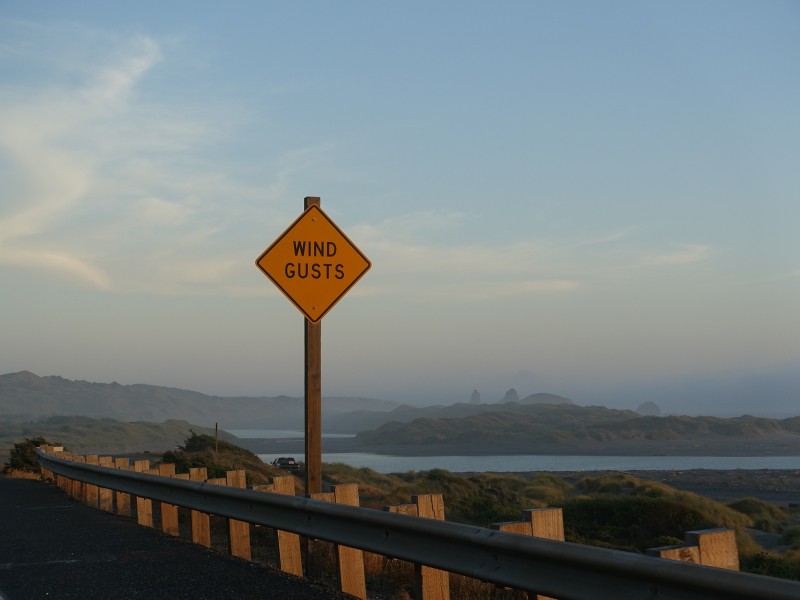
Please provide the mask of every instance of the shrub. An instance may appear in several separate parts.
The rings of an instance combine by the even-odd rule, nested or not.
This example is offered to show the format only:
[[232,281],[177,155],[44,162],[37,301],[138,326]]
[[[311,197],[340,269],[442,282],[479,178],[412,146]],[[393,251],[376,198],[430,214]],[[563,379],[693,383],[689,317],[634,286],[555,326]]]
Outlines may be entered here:
[[748,497],[727,504],[727,506],[750,517],[755,528],[763,531],[772,532],[779,532],[783,529],[783,524],[788,518],[788,514],[786,510],[780,507],[752,497]]
[[608,496],[599,496],[591,498],[576,498],[563,503],[565,531],[568,541],[572,541],[621,549],[641,551],[662,545],[665,537],[672,539],[683,539],[685,531],[708,528],[716,525],[699,512],[679,502],[660,498],[629,496],[622,497]]
[[788,528],[786,530],[783,534],[781,541],[792,548],[800,550],[800,525],[796,525]]
[[758,553],[742,556],[740,560],[740,566],[742,571],[769,576],[800,581],[800,561],[789,555],[780,555],[764,552],[758,552]]
[[26,438],[23,442],[15,443],[9,454],[9,459],[3,471],[6,472],[13,470],[38,473],[40,469],[35,452],[35,448],[42,445],[49,445],[49,443],[43,436],[30,439]]

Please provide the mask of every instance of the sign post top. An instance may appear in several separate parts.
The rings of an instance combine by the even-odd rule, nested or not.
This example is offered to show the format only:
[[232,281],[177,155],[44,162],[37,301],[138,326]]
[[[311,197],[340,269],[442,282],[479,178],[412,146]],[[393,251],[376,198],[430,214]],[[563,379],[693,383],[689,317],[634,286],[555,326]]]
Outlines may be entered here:
[[316,323],[340,300],[371,267],[371,262],[322,210],[317,203],[309,203],[309,197],[306,201],[307,208],[256,261],[256,265],[288,298],[311,322]]

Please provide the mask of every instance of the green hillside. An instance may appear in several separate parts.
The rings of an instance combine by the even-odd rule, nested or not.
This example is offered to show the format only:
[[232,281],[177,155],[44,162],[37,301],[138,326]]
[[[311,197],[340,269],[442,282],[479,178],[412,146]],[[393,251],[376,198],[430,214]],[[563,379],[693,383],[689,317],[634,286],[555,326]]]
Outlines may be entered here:
[[[139,452],[161,452],[175,448],[186,439],[191,430],[212,435],[215,431],[181,420],[169,420],[159,423],[142,421],[130,422],[122,422],[109,419],[94,419],[86,417],[68,417],[53,417],[37,422],[18,424],[0,424],[0,447],[9,448],[14,444],[28,438],[43,437],[51,442],[64,445],[75,453],[102,453],[109,454]],[[235,439],[224,432],[220,432],[222,439]]]
[[[70,380],[57,376],[39,376],[28,371],[0,375],[0,423],[31,421],[54,416],[82,415],[97,419],[109,418],[121,421],[163,421],[167,419],[178,419],[213,427],[216,422],[226,428],[303,429],[304,403],[302,398],[285,396],[271,397],[219,397],[177,388],[140,384],[127,385]],[[388,411],[396,407],[395,403],[366,398],[326,397],[323,403],[323,411],[326,416],[358,410]]]
[[709,445],[718,442],[720,446],[734,440],[746,440],[753,444],[768,440],[780,440],[783,453],[800,450],[800,417],[779,420],[745,416],[734,418],[670,416],[665,417],[641,416],[633,411],[560,404],[522,405],[506,404],[491,412],[459,418],[419,418],[407,423],[392,422],[373,430],[358,433],[355,443],[362,448],[380,449],[384,447],[412,447],[421,455],[426,448],[448,445],[456,447],[492,448],[494,452],[528,452],[561,446],[586,447],[619,446],[641,444],[650,449],[673,442],[698,442]]

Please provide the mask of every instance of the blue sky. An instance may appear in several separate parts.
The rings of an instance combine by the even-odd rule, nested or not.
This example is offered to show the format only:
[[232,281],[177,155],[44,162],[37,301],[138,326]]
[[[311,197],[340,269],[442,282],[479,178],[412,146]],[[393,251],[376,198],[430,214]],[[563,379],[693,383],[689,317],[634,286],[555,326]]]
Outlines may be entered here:
[[466,401],[475,387],[490,402],[514,386],[522,396],[541,391],[560,393],[578,402],[631,408],[652,399],[667,413],[798,413],[800,389],[800,112],[800,5],[794,2],[423,2],[196,3],[18,2],[0,1],[0,244],[3,314],[0,324],[0,373],[21,370],[93,381],[171,385],[222,395],[302,395],[302,316],[254,266],[254,260],[301,213],[304,196],[322,196],[322,207],[373,262],[373,268],[323,320],[323,393],[419,402]]

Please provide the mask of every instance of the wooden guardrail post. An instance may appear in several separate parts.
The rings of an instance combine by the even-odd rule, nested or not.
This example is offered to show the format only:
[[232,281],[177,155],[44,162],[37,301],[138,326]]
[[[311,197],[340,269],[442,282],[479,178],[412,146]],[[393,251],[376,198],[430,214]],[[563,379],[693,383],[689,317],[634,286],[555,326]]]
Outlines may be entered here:
[[[57,480],[60,486],[64,491],[68,495],[72,497],[72,486],[71,479],[65,476],[59,475]],[[73,460],[73,455],[68,452],[64,452],[60,457],[66,460]]]
[[[110,488],[98,488],[98,505],[99,509],[110,513],[114,513],[114,492]],[[100,466],[108,468],[113,468],[113,460],[111,456],[100,456],[98,462]]]
[[722,528],[692,531],[685,533],[686,544],[679,546],[669,546],[654,548],[646,550],[646,554],[664,558],[703,565],[738,571],[740,567],[738,551],[734,530]]
[[[337,568],[337,572],[340,590],[362,600],[366,600],[366,588],[363,550],[335,544]],[[359,506],[358,484],[342,484],[333,486],[333,492],[312,494],[309,496],[313,499],[320,500],[353,506]]]
[[[276,534],[277,542],[278,564],[279,569],[285,572],[302,577],[303,575],[300,539],[298,534],[277,529]],[[272,484],[253,486],[254,490],[294,496],[295,492],[295,476],[290,476],[274,477]]]
[[[84,489],[84,502],[92,508],[98,508],[99,504],[99,488],[95,485],[89,484],[85,484]],[[85,464],[98,465],[99,463],[99,458],[97,454],[85,455]]]
[[[152,500],[142,497],[136,496],[136,504],[137,524],[153,528],[153,517]],[[146,460],[136,460],[134,463],[134,469],[136,472],[145,473],[150,470],[150,461],[145,459]]]
[[[131,513],[131,503],[130,494],[117,491],[115,491],[116,513],[121,516],[130,517]],[[127,470],[131,470],[134,468],[130,466],[128,457],[114,457],[114,466],[118,469]]]
[[[505,522],[491,524],[491,529],[512,533],[560,541],[564,541],[563,512],[561,508],[541,508],[524,510],[522,521]],[[519,591],[515,597],[519,600],[555,600],[551,597],[540,595],[532,591]]]
[[688,545],[694,545],[699,548],[701,561],[703,565],[738,571],[740,567],[738,551],[734,530],[721,528],[702,530],[686,532],[685,539]]
[[[39,469],[41,475],[45,480],[49,479],[55,481],[54,477],[52,472],[45,468],[40,466]],[[50,454],[54,454],[54,447],[47,445],[42,445],[38,447],[44,452]]]
[[[72,479],[72,495],[75,500],[79,502],[85,503],[85,484],[77,479]],[[80,455],[74,455],[74,461],[78,463],[85,463],[85,457]]]
[[[250,527],[249,523],[232,519],[228,519],[228,529],[229,551],[231,555],[250,560],[251,558]],[[246,488],[246,472],[243,470],[226,471],[225,485],[232,487]]]
[[[415,598],[422,600],[450,600],[450,584],[448,572],[415,563]],[[385,511],[439,520],[445,520],[444,500],[441,494],[412,495],[412,503],[384,507]]]
[[[211,548],[210,522],[210,515],[192,509],[191,515],[192,542]],[[207,479],[207,467],[189,468],[189,480],[194,481],[205,482]]]
[[[450,599],[449,578],[449,573],[438,569],[415,563],[415,587],[416,597],[427,600],[446,600]],[[441,494],[412,495],[412,501],[417,505],[417,516],[437,520],[445,520],[445,514],[443,498]]]
[[[172,504],[160,502],[161,528],[164,533],[175,536],[180,536],[179,528],[178,507]],[[163,463],[158,465],[158,475],[166,477],[171,477],[175,475],[175,464],[171,463]]]

